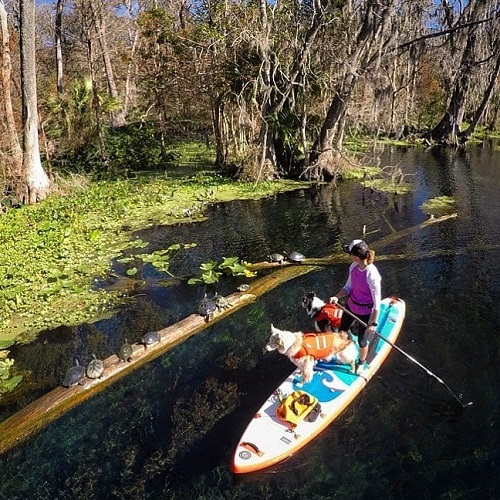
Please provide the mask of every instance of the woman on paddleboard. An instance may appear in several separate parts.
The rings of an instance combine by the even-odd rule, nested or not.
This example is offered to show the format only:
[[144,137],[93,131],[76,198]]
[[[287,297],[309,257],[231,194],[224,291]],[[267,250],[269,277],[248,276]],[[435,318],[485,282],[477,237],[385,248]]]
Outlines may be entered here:
[[[359,357],[356,368],[357,373],[363,369],[368,352],[368,339],[373,336],[377,323],[381,297],[381,277],[379,271],[373,263],[375,254],[363,240],[356,239],[349,244],[343,246],[343,250],[351,256],[352,262],[349,269],[349,275],[346,283],[337,294],[329,299],[330,303],[337,303],[340,299],[348,297],[346,309],[350,311],[368,326],[364,329],[360,324],[358,329]],[[354,318],[348,314],[344,313],[341,319],[340,330],[347,331],[352,325]]]

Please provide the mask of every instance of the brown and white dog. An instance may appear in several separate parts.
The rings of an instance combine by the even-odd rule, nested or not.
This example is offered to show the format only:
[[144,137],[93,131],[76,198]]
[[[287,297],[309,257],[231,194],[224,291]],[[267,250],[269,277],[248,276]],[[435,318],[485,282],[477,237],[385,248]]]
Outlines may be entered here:
[[302,306],[313,321],[316,331],[321,332],[333,331],[339,328],[342,315],[342,309],[336,305],[326,303],[313,292],[308,292],[302,296]]
[[346,332],[335,332],[313,333],[293,332],[281,330],[271,325],[271,335],[268,342],[265,347],[267,351],[271,351],[276,350],[280,353],[285,355],[301,370],[302,380],[305,383],[312,381],[314,365],[317,360],[322,359],[329,362],[335,355],[339,363],[349,364],[353,373],[355,372],[355,363],[358,353],[355,343],[351,340]]

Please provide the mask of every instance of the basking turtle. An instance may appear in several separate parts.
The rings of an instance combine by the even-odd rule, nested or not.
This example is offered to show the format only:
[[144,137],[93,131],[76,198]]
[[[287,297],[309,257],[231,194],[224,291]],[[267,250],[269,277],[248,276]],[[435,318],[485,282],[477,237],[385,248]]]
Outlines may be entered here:
[[86,374],[88,378],[93,379],[101,378],[103,374],[104,370],[104,364],[102,360],[97,358],[94,353],[92,355],[93,359],[88,363],[86,370]]
[[295,263],[299,263],[303,262],[306,257],[301,253],[297,251],[291,251],[290,253],[284,252],[285,255],[287,259],[288,260]]
[[199,302],[198,307],[198,313],[205,318],[205,322],[209,322],[213,316],[213,315],[217,309],[216,303],[205,294],[204,298]]
[[248,291],[250,287],[251,286],[245,283],[237,286],[237,291],[242,292]]
[[142,336],[141,341],[141,343],[145,346],[145,350],[149,345],[151,345],[161,340],[160,333],[156,331],[151,331]]
[[119,359],[125,361],[130,362],[133,352],[132,344],[131,346],[128,342],[126,338],[125,341],[120,348],[118,354]]
[[75,359],[75,365],[70,368],[66,373],[62,385],[69,388],[70,387],[81,383],[83,378],[85,374],[85,370],[84,367],[79,365],[78,359]]
[[216,307],[219,311],[223,311],[223,310],[228,308],[232,306],[231,305],[227,299],[223,296],[219,295],[216,293],[212,300],[215,303]]
[[285,256],[282,254],[278,253],[274,253],[272,254],[267,256],[268,261],[272,263],[279,263],[281,266],[285,260]]

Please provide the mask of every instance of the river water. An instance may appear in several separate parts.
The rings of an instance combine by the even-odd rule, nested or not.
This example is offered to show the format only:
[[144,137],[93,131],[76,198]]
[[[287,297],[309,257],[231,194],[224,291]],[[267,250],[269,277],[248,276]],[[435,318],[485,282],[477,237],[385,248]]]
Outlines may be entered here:
[[[253,262],[263,260],[271,252],[296,249],[313,258],[332,253],[343,243],[360,236],[365,225],[368,243],[426,220],[420,205],[427,199],[443,195],[456,197],[458,217],[418,230],[380,249],[378,266],[383,278],[383,295],[397,295],[406,301],[407,315],[397,345],[438,376],[453,392],[395,350],[358,398],[322,435],[293,457],[270,470],[235,478],[228,467],[238,438],[260,404],[294,367],[282,355],[263,351],[271,322],[287,329],[309,329],[310,323],[299,303],[304,292],[312,290],[324,298],[338,291],[347,276],[347,263],[329,266],[287,282],[133,373],[71,411],[32,438],[0,457],[0,499],[27,499],[161,498],[172,499],[489,499],[500,498],[500,383],[498,378],[500,359],[500,200],[500,152],[494,143],[458,152],[443,150],[387,149],[381,165],[401,165],[414,189],[406,195],[383,195],[350,183],[282,194],[260,201],[233,202],[208,208],[208,222],[145,231],[140,234],[153,248],[164,248],[175,242],[196,242],[198,246],[179,259],[174,269],[177,274],[194,274],[201,262],[234,255]],[[114,352],[126,336],[132,341],[149,329],[167,326],[194,311],[203,289],[182,283],[171,287],[158,286],[154,269],[143,269],[148,286],[114,319],[48,333],[37,343],[16,353],[16,361],[36,374],[34,387],[22,404],[56,385],[73,357]],[[236,281],[220,284],[219,293],[233,291]],[[16,403],[0,409],[5,417],[16,409]],[[473,405],[462,408],[452,394]],[[408,259],[389,258],[404,253]]]

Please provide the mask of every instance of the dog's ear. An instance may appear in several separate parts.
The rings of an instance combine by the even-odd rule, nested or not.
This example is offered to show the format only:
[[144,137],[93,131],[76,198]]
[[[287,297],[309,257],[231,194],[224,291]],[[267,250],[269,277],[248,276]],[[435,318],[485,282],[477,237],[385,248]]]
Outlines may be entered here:
[[273,340],[278,350],[278,351],[283,348],[283,341],[281,336],[279,333],[275,333],[273,337]]
[[309,292],[305,294],[305,298],[306,296],[308,299],[312,299],[316,296],[315,292]]
[[280,333],[281,331],[275,327],[273,326],[275,325],[271,324],[271,330],[272,334],[276,334],[275,335]]

